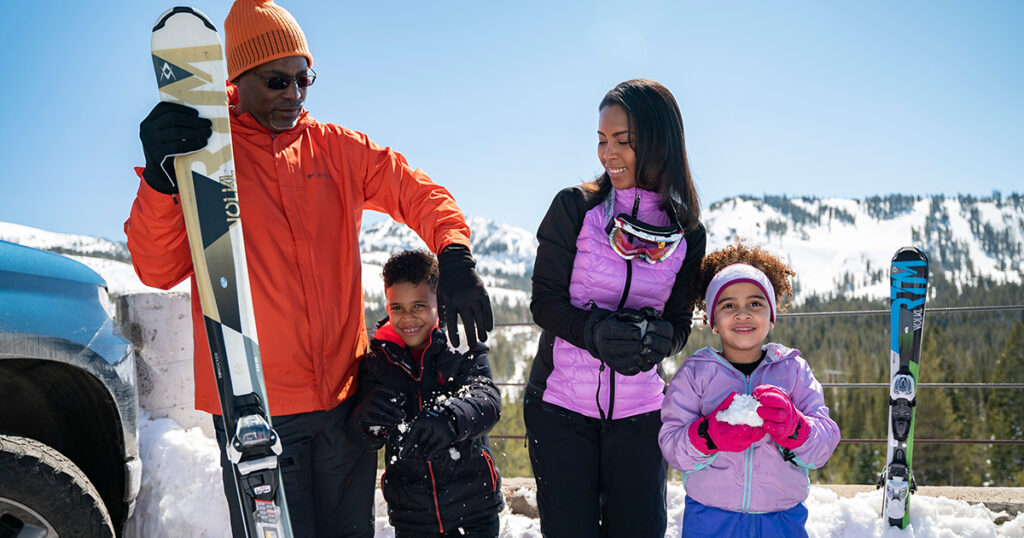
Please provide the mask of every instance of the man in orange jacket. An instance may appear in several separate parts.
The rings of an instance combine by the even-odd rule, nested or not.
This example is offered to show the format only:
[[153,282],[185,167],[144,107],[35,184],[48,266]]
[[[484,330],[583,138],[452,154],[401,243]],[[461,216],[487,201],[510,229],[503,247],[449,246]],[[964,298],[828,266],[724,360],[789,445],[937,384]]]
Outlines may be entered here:
[[[361,451],[344,436],[360,358],[367,350],[358,237],[363,209],[385,212],[397,221],[408,224],[438,256],[440,268],[439,294],[452,343],[458,346],[457,315],[462,318],[470,345],[493,327],[490,304],[469,250],[470,231],[451,195],[420,170],[411,168],[402,155],[374,143],[362,133],[314,120],[302,104],[316,76],[304,34],[291,14],[270,0],[236,0],[225,22],[232,139],[248,269],[270,414],[283,446],[281,458],[286,496],[295,536],[372,536],[376,453]],[[168,289],[192,275],[192,266],[182,214],[177,204],[173,160],[165,157],[202,149],[211,133],[210,122],[188,107],[160,102],[139,126],[146,164],[125,231],[137,274],[146,285]],[[212,413],[221,448],[224,484],[236,537],[242,529],[230,466],[223,453],[226,440],[196,285],[191,284],[197,409]]]

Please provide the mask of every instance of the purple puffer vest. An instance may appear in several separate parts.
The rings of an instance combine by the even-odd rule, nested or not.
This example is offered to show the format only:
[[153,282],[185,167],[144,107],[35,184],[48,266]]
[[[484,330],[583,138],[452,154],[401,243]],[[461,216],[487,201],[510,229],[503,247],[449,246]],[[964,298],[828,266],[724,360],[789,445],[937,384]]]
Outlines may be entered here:
[[[652,307],[662,313],[686,254],[686,244],[684,239],[670,257],[654,265],[641,259],[624,260],[611,248],[605,228],[610,218],[621,213],[631,214],[639,196],[637,216],[641,221],[658,226],[667,226],[670,222],[670,216],[659,207],[660,196],[653,192],[635,188],[622,190],[614,189],[614,209],[609,203],[610,199],[587,212],[576,245],[577,249],[569,289],[571,302],[575,307],[589,310],[594,306],[613,311],[618,310],[627,282],[627,265],[632,264],[628,293],[623,307],[631,308]],[[543,401],[595,418],[625,418],[661,409],[665,384],[655,369],[632,376],[623,376],[606,367],[586,350],[578,348],[560,338],[556,338],[553,350],[553,370],[547,380]],[[610,400],[614,377],[614,405]]]

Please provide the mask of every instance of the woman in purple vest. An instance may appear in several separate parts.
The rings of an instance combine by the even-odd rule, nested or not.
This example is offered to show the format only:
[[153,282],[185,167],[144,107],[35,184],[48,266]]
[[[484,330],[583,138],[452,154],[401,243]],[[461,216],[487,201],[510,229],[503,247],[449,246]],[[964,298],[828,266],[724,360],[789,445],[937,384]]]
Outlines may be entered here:
[[695,277],[705,252],[706,236],[686,154],[681,114],[672,94],[658,82],[637,79],[621,83],[606,94],[599,107],[598,156],[605,172],[593,181],[559,191],[539,227],[531,306],[535,322],[543,329],[525,397],[524,412],[543,535],[551,537],[663,537],[666,529],[666,467],[657,440],[665,384],[658,363],[681,350],[689,335],[695,296]]

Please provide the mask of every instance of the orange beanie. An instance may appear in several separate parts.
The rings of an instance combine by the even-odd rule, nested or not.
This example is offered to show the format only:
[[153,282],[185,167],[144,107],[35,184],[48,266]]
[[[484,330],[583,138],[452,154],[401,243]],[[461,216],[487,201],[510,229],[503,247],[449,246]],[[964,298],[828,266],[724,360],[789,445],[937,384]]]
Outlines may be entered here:
[[313,59],[309,51],[304,34],[294,17],[285,9],[277,5],[271,0],[235,0],[224,22],[228,77],[232,81],[248,70],[269,61],[290,56],[305,56],[312,68]]

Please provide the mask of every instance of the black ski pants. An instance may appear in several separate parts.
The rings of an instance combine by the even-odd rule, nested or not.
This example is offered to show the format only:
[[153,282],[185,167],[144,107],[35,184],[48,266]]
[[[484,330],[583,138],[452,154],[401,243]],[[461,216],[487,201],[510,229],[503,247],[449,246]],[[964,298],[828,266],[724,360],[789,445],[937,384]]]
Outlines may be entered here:
[[667,464],[662,455],[657,439],[661,424],[660,411],[604,422],[542,401],[534,396],[527,396],[523,407],[531,462],[537,486],[537,500],[543,536],[553,538],[571,537],[586,538],[664,538],[667,524],[666,503]]
[[[331,410],[272,417],[272,424],[282,443],[281,465],[287,504],[294,538],[356,537],[371,538],[374,533],[373,511],[377,458],[376,452],[367,452],[349,439],[345,425],[354,404],[352,397]],[[223,419],[215,414],[213,419],[221,454],[222,477],[231,515],[233,536],[239,538],[245,537],[231,466],[224,452],[226,440]]]

